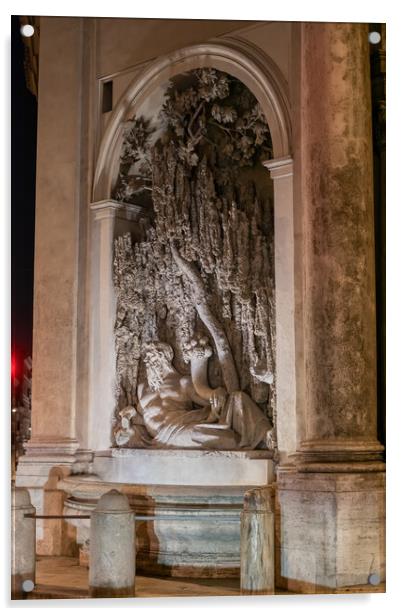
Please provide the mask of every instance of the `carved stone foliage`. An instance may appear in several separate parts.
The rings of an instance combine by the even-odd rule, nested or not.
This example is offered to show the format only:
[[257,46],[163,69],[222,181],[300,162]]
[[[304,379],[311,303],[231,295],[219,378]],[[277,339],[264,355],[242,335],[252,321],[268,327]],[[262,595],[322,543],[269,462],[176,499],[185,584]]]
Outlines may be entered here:
[[181,374],[189,373],[187,350],[197,336],[207,337],[215,351],[208,364],[208,379],[211,386],[246,392],[269,418],[274,417],[275,398],[274,363],[275,332],[274,325],[273,215],[270,181],[261,163],[272,155],[270,134],[259,104],[243,83],[225,73],[212,69],[199,69],[174,78],[168,84],[157,121],[138,115],[126,124],[119,176],[112,197],[123,202],[140,204],[151,212],[151,222],[142,242],[133,243],[129,234],[117,239],[115,244],[114,277],[117,300],[117,311],[115,327],[117,359],[117,400],[116,415],[128,405],[137,405],[137,385],[144,370],[141,359],[143,344],[157,340],[165,341],[174,349],[174,365]]

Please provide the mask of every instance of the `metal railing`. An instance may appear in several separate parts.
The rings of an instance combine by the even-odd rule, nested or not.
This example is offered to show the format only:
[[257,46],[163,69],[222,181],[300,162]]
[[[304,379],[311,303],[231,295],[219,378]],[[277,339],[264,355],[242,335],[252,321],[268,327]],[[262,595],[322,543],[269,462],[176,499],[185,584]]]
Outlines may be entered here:
[[[182,515],[165,515],[161,514],[155,515],[141,515],[135,514],[135,521],[139,521],[180,520],[210,520],[214,517],[210,515],[209,516],[200,514],[196,516]],[[33,519],[81,519],[91,519],[91,515],[47,515],[25,514],[23,517]],[[227,516],[224,519],[225,522],[230,521],[239,521],[242,511],[238,511],[236,516],[231,517]],[[215,516],[215,519],[220,519],[220,516]]]

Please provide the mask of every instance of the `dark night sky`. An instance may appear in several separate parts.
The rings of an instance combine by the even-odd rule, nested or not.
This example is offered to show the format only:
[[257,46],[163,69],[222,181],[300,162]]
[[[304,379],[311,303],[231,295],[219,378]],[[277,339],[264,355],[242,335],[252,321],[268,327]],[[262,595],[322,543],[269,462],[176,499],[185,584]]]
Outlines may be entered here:
[[12,16],[11,23],[12,28],[11,41],[12,48],[11,59],[11,165],[12,169],[11,182],[11,311],[12,319],[11,330],[12,350],[15,358],[17,378],[21,373],[22,362],[25,357],[32,354],[33,273],[34,261],[35,184],[36,151],[37,100],[26,87],[24,68],[24,46],[20,32],[19,16]]

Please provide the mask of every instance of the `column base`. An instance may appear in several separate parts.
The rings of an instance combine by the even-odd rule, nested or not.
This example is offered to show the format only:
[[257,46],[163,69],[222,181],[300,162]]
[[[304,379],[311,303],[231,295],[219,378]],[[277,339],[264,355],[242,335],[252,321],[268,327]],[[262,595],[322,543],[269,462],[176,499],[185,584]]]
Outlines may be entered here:
[[60,462],[65,458],[67,462],[72,460],[79,449],[79,442],[75,439],[70,438],[50,437],[46,438],[32,437],[25,446],[25,459],[42,457],[44,459],[51,459],[55,456]]
[[345,587],[369,585],[374,579],[380,585],[385,579],[385,474],[377,472],[365,473],[303,473],[287,469],[284,473],[278,472],[276,542],[277,549],[276,568],[276,583],[278,587],[297,592],[316,592]]
[[300,444],[296,453],[290,456],[298,471],[302,472],[325,473],[329,472],[352,473],[383,472],[386,468],[383,459],[384,447],[376,440],[370,441],[364,440],[361,441],[341,439],[323,440],[316,439],[304,441]]
[[[63,511],[65,495],[63,491],[58,488],[58,481],[72,474],[90,472],[93,455],[89,450],[79,450],[79,443],[72,439],[61,439],[49,440],[33,439],[25,446],[25,455],[19,458],[16,472],[15,483],[16,487],[24,487],[28,489],[31,497],[31,501],[38,515],[61,515]],[[64,520],[36,520],[37,553],[43,555],[61,555],[72,556],[76,555],[75,529]]]

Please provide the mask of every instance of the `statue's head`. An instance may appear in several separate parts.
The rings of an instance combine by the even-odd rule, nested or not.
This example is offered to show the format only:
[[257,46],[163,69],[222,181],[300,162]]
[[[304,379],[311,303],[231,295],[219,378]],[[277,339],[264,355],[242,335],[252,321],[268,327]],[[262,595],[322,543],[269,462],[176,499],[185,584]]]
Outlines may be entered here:
[[159,389],[167,372],[171,371],[174,353],[172,348],[169,344],[157,341],[143,344],[142,349],[142,358],[146,367],[148,382],[151,388],[155,390]]

